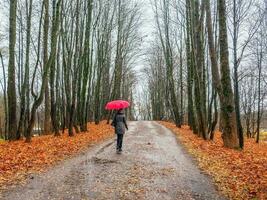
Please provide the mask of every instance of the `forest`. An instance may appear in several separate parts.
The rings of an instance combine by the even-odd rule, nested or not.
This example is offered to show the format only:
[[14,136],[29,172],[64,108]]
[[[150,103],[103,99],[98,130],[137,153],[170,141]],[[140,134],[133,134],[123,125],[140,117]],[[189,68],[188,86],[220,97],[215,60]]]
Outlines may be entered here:
[[[1,71],[1,138],[9,140],[17,140],[24,136],[29,143],[33,134],[42,134],[53,133],[58,136],[61,130],[67,129],[70,136],[77,132],[87,131],[86,124],[93,121],[97,124],[104,119],[110,119],[113,114],[104,110],[104,106],[109,100],[126,99],[133,103],[127,112],[129,119],[162,120],[173,120],[178,127],[188,124],[194,132],[206,140],[213,139],[215,130],[219,128],[223,132],[224,145],[231,148],[243,148],[243,137],[252,138],[259,142],[260,136],[266,129],[266,27],[267,23],[266,4],[263,0],[204,1],[180,1],[172,0],[150,1],[151,10],[153,14],[153,28],[150,32],[148,46],[142,47],[146,36],[142,30],[142,25],[147,16],[143,14],[143,3],[126,0],[101,1],[93,0],[85,2],[81,1],[56,0],[50,1],[17,0],[1,2],[1,18],[3,18],[0,34],[1,45],[0,49]],[[142,68],[138,70],[135,67],[142,57]]]
[[172,119],[178,127],[188,124],[194,133],[206,140],[212,140],[217,129],[221,131],[225,147],[234,148],[244,148],[244,138],[255,138],[257,144],[266,131],[266,49],[266,28],[267,22],[266,9],[267,1],[248,0],[240,0],[226,1],[222,0],[214,1],[207,0],[181,1],[162,0],[151,3],[155,18],[155,31],[145,59],[147,67],[143,69],[143,75],[147,81],[144,85],[145,90],[138,95],[145,97],[138,108],[143,119],[166,120]]
[[[0,186],[0,198],[14,199],[12,195],[22,195],[21,199],[33,199],[43,191],[41,199],[97,199],[95,193],[101,199],[153,199],[155,194],[160,199],[203,199],[221,199],[221,194],[230,199],[267,199],[267,12],[267,0],[74,0],[0,0]],[[131,106],[120,112],[124,116],[125,149],[122,155],[113,154],[114,132],[111,122],[119,112],[104,109],[109,101],[123,100]],[[8,188],[15,183],[21,183],[28,180],[26,187]],[[91,187],[89,192],[85,189],[84,185]],[[196,158],[196,163],[191,157]]]
[[[34,133],[41,134],[53,133],[58,136],[61,130],[67,129],[70,136],[74,135],[73,130],[77,133],[87,131],[87,122],[94,121],[97,125],[101,120],[110,118],[110,114],[104,110],[104,105],[111,99],[133,99],[133,89],[136,83],[136,76],[133,67],[140,43],[140,38],[137,33],[140,22],[140,6],[134,2],[126,1],[68,1],[63,0],[25,1],[15,1],[1,2],[1,6],[9,11],[9,17],[3,8],[3,15],[7,15],[9,19],[9,31],[5,33],[5,27],[1,32],[1,49],[0,53],[1,63],[1,103],[2,110],[1,119],[1,132],[2,138],[10,140],[17,140],[24,136],[29,143]],[[132,110],[129,110],[129,118],[133,118]],[[9,43],[4,42],[9,38]]]

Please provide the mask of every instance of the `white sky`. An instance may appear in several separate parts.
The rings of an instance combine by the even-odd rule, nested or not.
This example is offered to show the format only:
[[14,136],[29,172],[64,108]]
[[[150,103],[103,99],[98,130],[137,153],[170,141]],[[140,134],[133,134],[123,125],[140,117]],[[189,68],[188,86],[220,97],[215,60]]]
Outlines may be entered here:
[[[150,3],[151,0],[143,0],[143,3],[141,3],[142,7],[141,13],[142,15],[142,24],[140,28],[140,32],[142,35],[141,52],[141,54],[145,54],[150,46],[150,43],[153,42],[153,38],[154,26],[155,22],[154,21],[154,15],[151,4]],[[145,62],[144,60],[146,56],[144,55],[139,57],[135,67],[134,67],[139,76],[139,83],[136,89],[138,90],[142,90],[141,89],[142,82],[144,82],[140,76],[140,72],[142,68],[144,68],[146,63]]]
[[[154,23],[154,16],[152,8],[150,4],[150,0],[144,0],[142,4],[140,5],[143,5],[142,8],[141,12],[142,16],[142,24],[140,28],[140,32],[142,35],[143,41],[142,39],[142,43],[141,50],[142,48],[142,53],[145,53],[148,47],[149,47],[149,43],[153,40],[153,35],[154,27],[153,29]],[[138,63],[137,69],[139,69],[140,66],[141,68],[144,64],[145,63],[142,62]]]

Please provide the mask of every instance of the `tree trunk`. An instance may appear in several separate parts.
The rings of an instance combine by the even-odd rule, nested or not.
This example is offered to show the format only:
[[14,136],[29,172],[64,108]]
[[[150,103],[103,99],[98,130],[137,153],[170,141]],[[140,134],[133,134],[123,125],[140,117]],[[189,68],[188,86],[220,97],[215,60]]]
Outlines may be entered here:
[[221,74],[221,84],[222,88],[221,101],[221,107],[223,126],[223,136],[224,146],[231,148],[239,148],[239,142],[238,138],[236,118],[235,107],[232,88],[230,73],[229,61],[228,42],[226,21],[226,9],[225,0],[218,0],[219,22],[219,28],[220,48],[220,52]]
[[16,140],[17,138],[17,118],[16,114],[17,108],[16,87],[15,62],[15,54],[16,34],[16,24],[17,4],[17,0],[10,0],[10,5],[9,26],[9,53],[8,74],[8,84],[7,88],[8,104],[8,128],[9,140]]
[[52,23],[51,42],[51,52],[47,63],[44,67],[42,79],[41,90],[39,96],[35,100],[32,106],[31,111],[30,120],[27,128],[26,137],[26,142],[30,142],[31,140],[31,135],[33,128],[35,124],[35,118],[36,112],[38,108],[41,104],[43,102],[45,90],[45,87],[48,81],[50,69],[52,65],[54,62],[56,55],[56,51],[58,36],[59,20],[60,10],[61,0],[59,0],[56,4],[56,6],[54,5],[57,8],[54,8],[55,12],[53,14]]
[[257,121],[256,138],[256,143],[259,143],[260,131],[261,112],[261,85],[262,63],[262,56],[263,58],[262,53],[263,55],[262,48],[262,44],[258,44],[260,45],[260,51],[258,57],[259,57],[258,60],[258,94],[257,111]]
[[27,19],[27,26],[26,33],[27,31],[26,42],[26,56],[24,74],[25,72],[23,86],[22,85],[21,103],[21,112],[19,124],[17,134],[17,138],[18,140],[23,133],[24,135],[24,131],[26,127],[28,120],[29,109],[28,107],[30,99],[29,100],[30,90],[30,86],[29,82],[30,76],[29,78],[29,73],[30,65],[29,67],[30,51],[31,28],[32,8],[32,0],[28,1],[30,2],[26,1]]
[[[48,42],[49,24],[49,0],[44,0],[43,2],[44,4],[45,12],[43,30],[44,30],[43,37],[43,66],[45,66],[47,64],[48,60]],[[48,83],[47,83],[45,87],[45,110],[44,129],[44,133],[48,133],[51,132],[51,126],[50,107],[50,97]]]
[[4,101],[5,119],[5,126],[4,124],[5,129],[4,132],[5,130],[4,137],[6,141],[8,138],[7,127],[8,129],[8,113],[7,98],[7,93],[6,89],[7,91],[6,82],[6,76],[5,67],[3,59],[3,56],[1,50],[0,51],[0,55],[1,63],[3,70],[3,83],[4,81],[3,90]]
[[82,82],[81,93],[79,103],[80,101],[81,115],[81,119],[80,123],[82,132],[83,131],[87,131],[87,117],[88,113],[87,106],[87,96],[86,98],[87,86],[88,86],[88,90],[92,89],[88,85],[88,82],[91,82],[92,60],[92,50],[91,46],[93,45],[93,42],[91,42],[91,36],[92,16],[93,4],[93,0],[88,0],[87,3],[87,11],[86,26],[84,48],[84,65],[83,63],[84,71]]
[[[55,131],[55,136],[59,136],[60,135],[59,130],[57,115],[57,109],[56,98],[55,85],[56,67],[56,58],[58,45],[57,44],[57,40],[53,41],[53,38],[51,38],[51,44],[55,49],[54,55],[50,58],[51,62],[50,71],[50,108],[50,113],[53,129],[54,133]],[[56,12],[57,7],[57,3],[56,0],[53,0],[53,12]]]
[[202,20],[203,12],[203,5],[201,8],[201,13],[199,16],[199,1],[197,0],[191,4],[192,8],[190,9],[191,21],[191,30],[190,28],[191,34],[191,45],[192,53],[191,51],[192,57],[192,64],[194,84],[194,89],[195,101],[194,101],[196,109],[198,130],[199,135],[204,139],[207,139],[207,130],[206,109],[206,103],[205,101],[206,97],[206,93],[205,84],[203,83],[204,71],[203,72],[204,66],[204,59],[203,44],[201,36],[203,31],[203,24]]
[[218,0],[219,22],[219,27],[220,49],[221,73],[221,78],[219,74],[219,70],[213,37],[212,23],[211,20],[210,4],[209,0],[206,0],[205,3],[207,18],[206,16],[206,21],[208,32],[208,41],[209,45],[210,57],[212,65],[211,70],[212,68],[212,76],[213,84],[219,94],[221,107],[220,119],[222,123],[222,131],[223,135],[222,136],[225,147],[234,148],[239,148],[239,143],[237,129],[235,108],[231,80],[230,75],[229,58],[228,47],[227,34],[226,19],[225,0]]
[[237,22],[238,24],[236,17],[237,17],[236,8],[236,0],[234,0],[233,4],[234,13],[233,20],[234,26],[233,41],[233,45],[234,63],[234,89],[235,103],[236,119],[237,125],[237,129],[239,140],[239,144],[240,148],[243,148],[244,144],[244,140],[243,131],[241,120],[240,111],[240,100],[239,89],[238,70],[237,48],[238,37],[237,34]]
[[187,35],[186,42],[187,62],[187,79],[188,101],[188,124],[195,134],[197,133],[194,110],[193,95],[193,76],[192,55],[192,51],[190,43],[191,39],[190,34],[191,36],[191,10],[191,5],[190,1],[186,1],[186,19]]

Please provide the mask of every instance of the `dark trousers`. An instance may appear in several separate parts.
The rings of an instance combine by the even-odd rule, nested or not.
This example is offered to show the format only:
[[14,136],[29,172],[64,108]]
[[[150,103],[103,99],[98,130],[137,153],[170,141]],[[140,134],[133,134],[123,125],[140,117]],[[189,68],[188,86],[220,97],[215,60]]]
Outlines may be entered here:
[[117,134],[117,150],[121,150],[122,148],[123,138],[123,134]]

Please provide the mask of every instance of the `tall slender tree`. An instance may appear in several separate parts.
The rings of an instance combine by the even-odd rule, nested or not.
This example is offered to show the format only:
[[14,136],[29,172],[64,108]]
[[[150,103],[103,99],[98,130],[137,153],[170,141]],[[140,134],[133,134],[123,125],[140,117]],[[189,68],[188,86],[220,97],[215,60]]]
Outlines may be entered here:
[[[49,0],[43,0],[43,3],[45,12],[44,16],[43,33],[43,66],[45,66],[47,64],[48,60],[48,46],[49,28]],[[45,108],[44,127],[44,131],[45,133],[49,133],[51,130],[51,126],[50,107],[50,101],[49,86],[47,81],[45,88]]]
[[16,140],[17,138],[17,118],[16,114],[17,110],[17,106],[16,87],[16,80],[15,73],[16,69],[15,64],[15,54],[16,34],[16,25],[17,5],[17,0],[10,0],[10,4],[9,23],[9,53],[8,74],[8,83],[7,87],[8,105],[8,126],[9,140]]
[[32,17],[32,13],[33,1],[31,0],[26,0],[26,6],[27,20],[26,39],[26,51],[25,60],[24,75],[24,79],[21,93],[21,107],[19,124],[17,132],[17,139],[19,139],[22,133],[23,135],[27,126],[29,118],[29,112],[30,92],[30,76],[29,78],[30,72],[30,53],[31,33]]
[[223,124],[223,139],[225,147],[234,148],[239,148],[239,145],[237,129],[236,116],[234,100],[231,81],[230,72],[229,60],[228,43],[226,20],[226,7],[225,0],[219,0],[218,3],[219,28],[220,51],[221,79],[221,85],[222,89],[221,96],[221,108]]
[[43,101],[45,92],[45,88],[49,79],[49,76],[51,67],[55,62],[57,43],[58,39],[59,21],[60,16],[61,0],[55,1],[57,0],[54,0],[53,5],[52,27],[51,36],[51,50],[50,55],[48,61],[44,67],[42,77],[41,90],[40,88],[39,96],[35,96],[35,98],[33,104],[31,108],[30,118],[26,133],[26,142],[30,142],[31,141],[32,133],[35,123],[36,113],[38,108],[41,104]]

